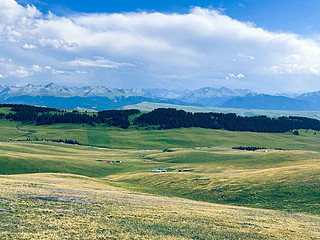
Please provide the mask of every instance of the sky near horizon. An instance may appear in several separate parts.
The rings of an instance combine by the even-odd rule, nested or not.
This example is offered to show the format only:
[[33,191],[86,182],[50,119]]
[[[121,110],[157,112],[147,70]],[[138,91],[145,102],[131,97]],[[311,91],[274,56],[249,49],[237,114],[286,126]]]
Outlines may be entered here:
[[35,0],[0,0],[0,85],[46,84],[50,82],[68,86],[101,85],[118,88],[147,88],[194,89],[208,86],[213,87],[246,88],[263,93],[296,92],[316,91],[320,89],[320,19],[318,15],[320,8],[320,0],[270,0],[266,1],[250,0],[226,1],[192,0],[165,1],[145,0],[138,1],[122,0],[117,1]]

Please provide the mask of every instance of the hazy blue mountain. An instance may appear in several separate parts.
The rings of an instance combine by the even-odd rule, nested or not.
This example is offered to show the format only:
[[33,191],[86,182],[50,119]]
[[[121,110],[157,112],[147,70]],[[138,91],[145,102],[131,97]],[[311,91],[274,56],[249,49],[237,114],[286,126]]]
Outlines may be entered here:
[[186,93],[191,90],[175,90],[165,89],[156,88],[152,89],[141,89],[141,92],[144,96],[153,98],[154,97],[160,98],[175,99],[179,99],[186,94]]
[[303,94],[295,98],[295,99],[300,100],[307,101],[312,103],[316,105],[320,105],[320,91],[314,91],[316,92],[311,92]]
[[206,106],[213,106],[217,107],[224,103],[228,100],[234,97],[239,96],[243,96],[252,92],[247,89],[229,89],[224,87],[220,88],[205,87],[200,89],[194,90],[180,90],[182,91],[177,90],[157,89],[141,89],[145,96],[152,97],[158,97],[172,99],[178,99],[184,102],[195,104],[198,104]]
[[106,97],[112,99],[120,97],[143,96],[139,92],[134,89],[129,90],[108,88],[108,87],[101,86],[71,87],[65,87],[57,85],[52,83],[45,85],[35,85],[29,84],[23,87],[19,86],[14,86],[6,87],[0,92],[0,96],[4,98],[16,97],[21,96],[43,96],[64,97]]
[[196,90],[188,92],[185,96],[181,97],[180,100],[191,103],[198,103],[205,106],[209,106],[218,107],[220,106],[230,99],[231,99],[238,96],[243,96],[249,93],[251,93],[251,91],[246,89],[234,89],[234,90],[222,87],[223,88],[217,88],[205,87],[207,88],[203,88]]
[[135,104],[143,101],[165,103],[196,106],[219,106],[234,96],[241,96],[251,91],[241,89],[233,90],[226,88],[204,88],[196,90],[178,90],[156,89],[118,89],[101,86],[69,87],[64,87],[51,83],[46,85],[37,85],[29,84],[25,86],[8,86],[0,88],[0,101],[10,103],[20,103],[72,109],[77,107],[91,109],[111,109],[121,107],[126,105]]
[[81,108],[91,110],[96,110],[117,109],[123,107],[121,106],[136,104],[146,101],[150,102],[165,103],[181,105],[186,105],[188,104],[178,100],[172,100],[155,98],[135,97],[117,97],[112,99],[105,97],[65,97],[43,96],[19,96],[15,97],[11,97],[4,100],[0,98],[0,103],[11,103],[44,106],[57,108],[64,109],[74,109]]
[[221,107],[228,108],[233,108],[256,109],[262,109],[285,110],[290,110],[309,111],[313,111],[320,110],[320,107],[313,104],[308,101],[295,99],[282,96],[275,96],[263,94],[248,94],[242,97],[235,97],[222,104]]
[[45,85],[35,85],[29,84],[23,87],[19,86],[2,87],[2,92],[0,89],[0,103],[9,103],[26,104],[68,109],[73,109],[80,108],[96,110],[112,109],[116,109],[126,105],[135,104],[145,101],[183,105],[190,105],[178,99],[171,99],[156,97],[146,97],[139,89],[115,89],[102,86],[72,87],[63,87],[52,83]]
[[78,108],[95,110],[112,109],[120,108],[127,105],[133,105],[143,102],[162,103],[186,106],[218,107],[229,108],[258,109],[283,110],[315,111],[320,110],[319,101],[320,103],[320,91],[316,92],[306,93],[299,96],[293,95],[285,95],[287,96],[275,95],[257,94],[247,89],[243,89],[215,88],[209,87],[193,90],[179,90],[161,89],[157,88],[153,89],[119,89],[102,86],[68,87],[60,86],[53,83],[45,85],[37,85],[29,84],[25,86],[0,86],[0,103],[16,103],[37,105],[68,109],[74,109]]

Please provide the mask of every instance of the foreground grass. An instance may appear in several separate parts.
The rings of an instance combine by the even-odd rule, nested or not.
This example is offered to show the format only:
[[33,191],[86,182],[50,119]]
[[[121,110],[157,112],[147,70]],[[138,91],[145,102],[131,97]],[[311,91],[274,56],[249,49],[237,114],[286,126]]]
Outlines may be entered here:
[[67,174],[31,174],[25,175],[0,176],[0,239],[7,239],[313,239],[320,238],[320,218],[316,216],[275,211],[220,205],[193,201],[176,198],[161,197],[145,194],[139,194],[112,187],[96,179]]

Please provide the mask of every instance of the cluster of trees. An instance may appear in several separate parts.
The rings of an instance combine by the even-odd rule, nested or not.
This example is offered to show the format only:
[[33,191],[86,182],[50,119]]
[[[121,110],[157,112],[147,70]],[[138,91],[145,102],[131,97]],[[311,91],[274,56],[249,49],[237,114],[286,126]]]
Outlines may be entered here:
[[77,111],[68,112],[52,108],[39,107],[24,105],[5,104],[1,104],[0,106],[7,107],[11,107],[11,110],[15,113],[1,114],[0,116],[15,121],[28,122],[32,122],[38,125],[45,125],[57,123],[65,123],[82,124],[87,123],[93,125],[96,123],[103,123],[109,126],[114,126],[124,128],[128,128],[130,125],[128,118],[130,115],[139,113],[139,110],[112,110],[100,111],[91,115],[84,113],[80,113]]
[[63,143],[70,144],[74,144],[81,145],[77,140],[63,139],[60,139],[56,140],[49,140],[53,142]]
[[198,127],[214,129],[223,129],[231,131],[241,131],[264,132],[276,132],[281,133],[296,129],[307,129],[320,130],[320,122],[319,120],[302,117],[285,117],[273,118],[265,116],[261,116],[245,117],[230,113],[226,114],[222,113],[192,113],[181,110],[159,108],[138,117],[134,120],[134,124],[143,127],[152,125],[154,126],[158,126],[158,129],[168,129],[186,127]]
[[[240,146],[238,147],[232,147],[232,149],[243,150],[251,151],[255,151],[261,149],[271,149],[269,148],[261,147],[247,146],[249,147]],[[274,148],[272,149],[279,150],[285,150],[282,148]]]
[[241,146],[237,147],[232,147],[232,149],[242,150],[251,151],[255,151],[261,149],[268,149],[264,147],[257,147],[249,146],[247,147]]

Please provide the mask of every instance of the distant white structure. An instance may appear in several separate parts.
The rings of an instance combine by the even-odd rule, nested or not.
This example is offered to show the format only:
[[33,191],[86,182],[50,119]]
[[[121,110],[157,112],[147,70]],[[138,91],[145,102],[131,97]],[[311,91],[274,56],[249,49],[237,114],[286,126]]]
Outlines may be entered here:
[[152,172],[167,172],[167,170],[163,169],[156,169],[154,170],[150,171]]

